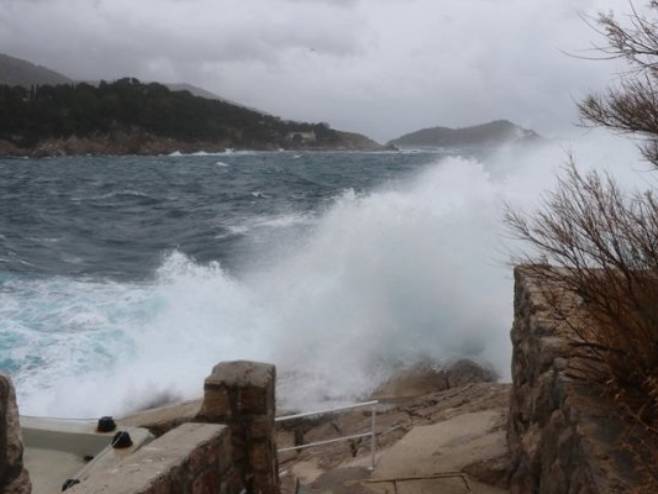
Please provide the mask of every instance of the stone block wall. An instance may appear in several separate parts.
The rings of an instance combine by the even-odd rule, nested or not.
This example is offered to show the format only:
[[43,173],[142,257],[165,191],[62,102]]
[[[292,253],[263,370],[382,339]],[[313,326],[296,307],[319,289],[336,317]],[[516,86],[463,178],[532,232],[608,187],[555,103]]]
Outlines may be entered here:
[[243,487],[238,473],[233,467],[231,460],[230,430],[225,426],[214,424],[186,423],[162,436],[125,459],[114,469],[99,471],[92,474],[83,482],[67,490],[72,494],[240,494]]
[[29,494],[31,490],[31,485],[28,474],[23,466],[23,446],[17,406],[13,384],[8,376],[0,373],[0,494]]
[[[512,458],[511,492],[517,494],[591,494],[643,492],[635,458],[622,445],[629,440],[628,431],[612,403],[608,402],[600,391],[570,378],[568,370],[572,356],[568,337],[568,329],[555,313],[567,314],[576,312],[580,302],[573,294],[548,286],[540,286],[527,268],[517,267],[515,271],[514,325],[512,331],[513,352],[512,369],[513,382],[508,429],[508,441]],[[551,294],[551,304],[547,303],[546,294]],[[556,301],[560,310],[555,310]]]
[[204,386],[204,400],[196,420],[216,423],[227,424],[231,430],[233,461],[248,494],[278,494],[280,490],[279,483],[277,454],[274,431],[275,407],[275,391],[276,371],[273,365],[246,361],[222,362],[214,367],[211,375],[206,378]]

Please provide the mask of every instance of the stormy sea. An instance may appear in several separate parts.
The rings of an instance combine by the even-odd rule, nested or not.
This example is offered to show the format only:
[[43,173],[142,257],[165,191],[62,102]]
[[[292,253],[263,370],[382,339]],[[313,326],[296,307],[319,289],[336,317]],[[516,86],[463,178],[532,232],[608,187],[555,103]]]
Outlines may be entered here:
[[508,201],[529,204],[554,180],[556,166],[564,161],[562,152],[529,157],[500,153],[488,160],[433,151],[358,153],[243,152],[145,157],[81,157],[0,160],[0,368],[14,377],[21,409],[24,414],[82,418],[123,413],[165,401],[201,396],[203,379],[217,361],[252,358],[277,364],[279,376],[278,399],[287,406],[309,410],[324,402],[350,401],[366,396],[396,369],[427,358],[437,362],[466,356],[493,366],[505,380],[510,354],[508,334],[512,318],[513,281],[500,220]]

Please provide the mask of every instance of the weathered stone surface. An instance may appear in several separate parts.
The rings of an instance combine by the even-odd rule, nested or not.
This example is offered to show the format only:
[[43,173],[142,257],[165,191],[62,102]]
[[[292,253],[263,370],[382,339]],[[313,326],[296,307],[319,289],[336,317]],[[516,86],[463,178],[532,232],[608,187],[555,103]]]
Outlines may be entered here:
[[119,420],[119,425],[124,426],[148,428],[151,433],[157,436],[162,435],[176,427],[184,423],[193,421],[199,413],[201,408],[202,400],[195,400],[172,404],[150,409],[140,411],[124,417]]
[[373,478],[399,478],[420,477],[449,472],[459,472],[469,467],[475,472],[479,469],[484,469],[486,462],[503,462],[507,454],[507,448],[505,440],[505,426],[506,414],[496,409],[471,413],[465,413],[431,425],[415,427],[390,448],[384,451],[377,464]]
[[276,372],[274,365],[250,361],[229,361],[219,363],[213,367],[211,375],[206,380],[206,384],[218,384],[229,387],[250,388],[248,387],[263,388],[268,387],[274,380]]
[[397,373],[382,385],[378,387],[372,395],[372,399],[393,399],[408,398],[425,395],[435,392],[462,386],[473,383],[495,382],[498,378],[493,371],[467,359],[461,359],[446,365],[441,366],[434,362],[422,362]]
[[279,488],[277,452],[274,431],[276,371],[274,365],[246,361],[222,362],[214,367],[211,375],[207,377],[204,386],[204,399],[196,421],[226,423],[231,429],[233,461],[248,492],[263,494],[278,494]]
[[461,359],[447,366],[443,370],[448,384],[448,388],[453,388],[462,386],[473,383],[482,383],[495,382],[498,378],[495,372],[491,369],[482,366],[468,359]]
[[67,490],[72,494],[175,494],[180,493],[203,494],[239,494],[242,489],[241,484],[235,481],[235,475],[230,462],[226,462],[225,458],[230,457],[230,432],[228,427],[215,424],[186,423],[171,431],[123,460],[113,469],[95,471],[81,483]]
[[[572,294],[554,287],[538,285],[528,270],[522,267],[515,270],[515,318],[511,334],[513,345],[512,375],[513,379],[507,435],[512,461],[511,492],[521,494],[590,494],[641,492],[654,492],[642,490],[642,477],[633,459],[623,447],[625,441],[633,440],[631,432],[623,423],[616,407],[604,398],[600,392],[570,378],[568,374],[569,363],[575,359],[571,351],[568,326],[554,312],[577,317],[580,300]],[[554,296],[559,306],[557,310],[547,303],[546,296]]]
[[[446,427],[450,430],[460,423],[459,418],[469,413],[494,412],[496,419],[476,434],[474,428],[462,428],[467,434],[456,443],[464,443],[464,451],[470,451],[468,459],[463,455],[458,467],[472,477],[489,484],[505,488],[509,477],[509,461],[506,447],[505,430],[509,400],[510,385],[497,383],[477,383],[403,400],[397,399],[379,406],[376,423],[378,459],[386,451],[403,440],[415,443],[418,439],[423,440],[423,434],[406,435],[416,428],[457,420]],[[315,480],[319,478],[333,478],[333,472],[359,467],[363,473],[370,462],[370,438],[365,438],[349,442],[340,442],[317,448],[312,448],[296,453],[285,453],[280,456],[281,468],[315,489]],[[279,429],[277,441],[280,447],[293,446],[296,436],[302,435],[303,442],[321,441],[339,436],[367,432],[370,427],[370,410],[364,409],[316,419],[299,419],[294,421],[277,423]],[[417,467],[433,473],[447,465],[443,461],[445,454],[445,447],[441,456],[424,455],[422,462],[406,462],[413,468]],[[384,477],[395,472],[378,465],[379,472]],[[343,492],[336,486],[331,485],[332,492]],[[390,464],[396,467],[397,463],[393,460]]]
[[30,479],[27,471],[23,469],[20,474],[6,485],[1,492],[4,494],[29,494],[32,492]]
[[14,388],[10,378],[4,374],[0,374],[0,492],[10,494],[22,494],[31,492],[31,486],[28,475],[23,466],[23,445]]

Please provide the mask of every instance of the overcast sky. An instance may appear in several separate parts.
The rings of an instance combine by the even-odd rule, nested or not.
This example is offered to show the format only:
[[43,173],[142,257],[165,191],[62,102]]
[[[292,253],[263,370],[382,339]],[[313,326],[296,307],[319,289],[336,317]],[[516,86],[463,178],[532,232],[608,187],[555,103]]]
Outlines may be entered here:
[[381,141],[430,125],[463,126],[504,117],[548,135],[559,135],[577,121],[573,103],[589,91],[602,90],[618,70],[610,63],[582,61],[564,53],[588,55],[591,44],[601,41],[580,16],[613,9],[621,15],[629,11],[628,0],[0,0],[0,51],[47,66],[76,79],[111,79],[130,74],[144,80],[194,83],[227,98],[288,118],[327,122],[337,128],[362,132]]

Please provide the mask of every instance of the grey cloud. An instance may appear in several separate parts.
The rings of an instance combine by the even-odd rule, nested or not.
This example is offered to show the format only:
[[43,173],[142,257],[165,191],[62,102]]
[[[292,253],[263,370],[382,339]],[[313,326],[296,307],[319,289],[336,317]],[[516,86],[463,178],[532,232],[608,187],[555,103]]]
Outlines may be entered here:
[[334,126],[361,131],[383,140],[427,125],[466,125],[494,118],[508,118],[550,134],[569,128],[575,119],[574,101],[590,90],[602,89],[618,67],[577,60],[563,54],[587,48],[596,37],[578,15],[605,9],[627,12],[627,0],[363,0],[225,0],[0,0],[0,49],[82,79],[113,78],[130,74],[145,79],[192,82],[231,99],[291,118],[329,121]]

